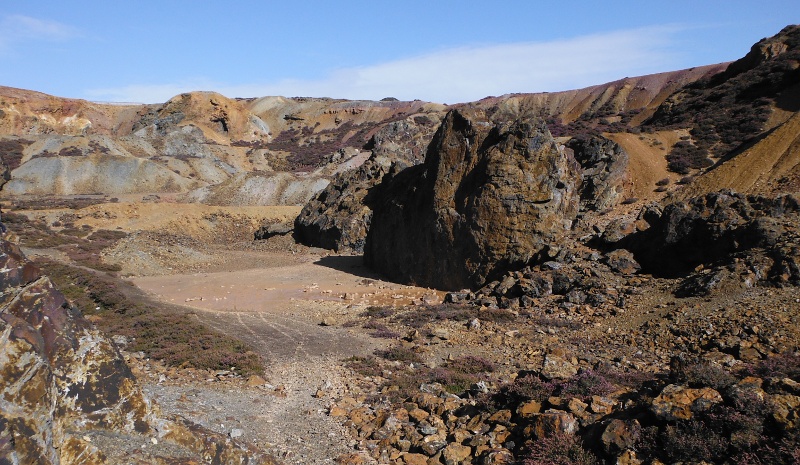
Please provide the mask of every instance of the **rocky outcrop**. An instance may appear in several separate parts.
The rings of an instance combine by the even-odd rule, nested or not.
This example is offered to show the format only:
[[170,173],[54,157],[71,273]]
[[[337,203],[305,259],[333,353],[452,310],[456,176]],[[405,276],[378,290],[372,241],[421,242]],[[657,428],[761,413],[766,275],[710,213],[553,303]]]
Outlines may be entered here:
[[[527,266],[519,270],[509,272],[498,280],[490,282],[474,293],[465,294],[462,300],[489,307],[520,309],[536,308],[543,298],[555,297],[568,307],[575,307],[587,304],[591,306],[594,314],[613,314],[617,308],[624,307],[627,295],[632,291],[623,274],[632,274],[638,271],[637,264],[625,261],[628,273],[622,273],[612,266],[618,260],[612,252],[604,257],[597,253],[585,253],[568,251],[538,265]],[[446,295],[447,301],[458,301],[460,293]]]
[[[800,245],[798,238],[800,203],[794,196],[786,195],[770,198],[758,196],[747,196],[730,191],[723,191],[694,198],[686,202],[675,202],[661,209],[655,206],[649,207],[641,214],[650,226],[647,230],[634,233],[617,243],[633,253],[645,272],[665,276],[681,276],[689,273],[701,264],[707,268],[715,265],[728,264],[738,258],[753,262],[748,272],[753,275],[754,281],[769,280],[776,283],[800,284]],[[760,254],[769,259],[766,268],[755,261]]]
[[465,109],[449,112],[428,148],[425,163],[386,177],[380,186],[380,197],[376,202],[365,249],[365,260],[368,265],[396,280],[445,289],[476,288],[512,269],[517,269],[537,259],[569,229],[578,209],[580,178],[580,168],[572,157],[559,147],[543,124],[525,120],[493,125],[479,112]]
[[338,174],[330,184],[311,199],[305,206],[295,221],[295,235],[297,240],[306,245],[320,247],[341,252],[345,251],[362,252],[372,216],[372,210],[366,203],[366,198],[370,190],[380,182],[391,166],[391,161],[383,157],[373,156],[358,169]]
[[[4,239],[0,243],[0,357],[0,463],[62,464],[91,464],[110,463],[114,452],[105,450],[86,435],[136,438],[135,444],[164,442],[181,451],[178,456],[202,458],[228,464],[272,463],[255,451],[241,446],[222,436],[204,430],[179,419],[164,418],[156,407],[143,394],[130,370],[112,342],[94,329],[78,310],[70,307],[62,294],[55,289],[51,281],[23,256],[17,245]],[[169,461],[168,453],[164,456],[154,454],[148,462],[130,457],[131,463],[165,463]]]
[[372,216],[370,191],[381,182],[384,176],[394,164],[395,171],[421,163],[424,156],[424,147],[433,131],[434,123],[426,115],[391,123],[376,133],[371,140],[372,156],[358,168],[338,174],[330,184],[307,203],[295,221],[295,233],[298,240],[307,245],[331,249],[336,251],[362,253]]
[[615,142],[600,136],[590,136],[588,137],[575,137],[569,140],[566,145],[568,149],[572,150],[575,158],[581,166],[583,173],[583,181],[580,194],[582,209],[601,211],[616,206],[622,199],[629,158],[627,153]]

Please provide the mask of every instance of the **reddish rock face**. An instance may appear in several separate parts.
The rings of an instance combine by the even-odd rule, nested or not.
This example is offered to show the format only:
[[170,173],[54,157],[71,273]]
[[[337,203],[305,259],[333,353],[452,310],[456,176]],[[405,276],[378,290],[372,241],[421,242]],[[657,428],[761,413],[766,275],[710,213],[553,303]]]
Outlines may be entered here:
[[480,112],[469,110],[454,110],[447,115],[429,147],[424,165],[406,169],[395,176],[387,175],[380,187],[365,250],[365,260],[369,265],[394,279],[444,289],[476,288],[506,271],[534,261],[568,230],[579,208],[580,168],[572,156],[557,145],[545,127],[532,121],[523,120],[495,125],[488,122]]

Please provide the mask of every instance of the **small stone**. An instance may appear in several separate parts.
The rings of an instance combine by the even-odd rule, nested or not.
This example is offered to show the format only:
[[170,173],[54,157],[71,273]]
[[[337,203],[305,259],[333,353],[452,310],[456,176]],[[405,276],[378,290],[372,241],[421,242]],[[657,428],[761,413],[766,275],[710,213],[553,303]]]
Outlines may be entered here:
[[[635,451],[631,450],[627,450],[617,457],[616,465],[640,465],[644,462],[638,458]],[[654,460],[653,465],[657,464]]]
[[414,453],[407,453],[401,456],[404,465],[428,465],[428,457],[422,454]]
[[568,408],[570,412],[578,416],[585,414],[588,406],[589,405],[577,398],[571,398],[568,404]]
[[420,422],[427,419],[430,415],[430,413],[429,413],[424,410],[418,408],[414,408],[408,412],[408,415],[417,422]]
[[518,415],[524,418],[532,418],[536,414],[540,413],[542,408],[542,403],[535,401],[529,401],[520,405],[517,410]]
[[234,439],[237,438],[242,437],[244,433],[242,429],[235,428],[230,431],[229,436]]
[[325,316],[320,323],[320,326],[334,326],[338,323],[337,322],[335,318],[331,316]]
[[537,438],[543,438],[562,433],[571,434],[575,433],[578,428],[578,422],[572,414],[560,410],[550,409],[544,413],[537,416],[534,426],[534,430]]
[[568,379],[576,375],[578,370],[577,367],[567,360],[554,354],[549,354],[545,356],[541,373],[542,375],[549,379]]
[[424,437],[420,446],[424,453],[428,454],[429,456],[433,456],[447,445],[446,435],[442,433],[436,434]]
[[482,463],[486,465],[509,465],[514,463],[514,457],[512,453],[508,450],[504,448],[496,448],[498,449],[491,450],[483,454],[483,459]]
[[624,249],[618,249],[606,254],[605,261],[609,267],[618,272],[627,275],[632,275],[640,271],[641,267],[631,252]]
[[362,465],[368,462],[366,460],[361,454],[355,453],[347,453],[336,457],[335,462],[340,465]]
[[615,404],[613,400],[608,398],[594,395],[596,396],[592,396],[592,400],[590,405],[593,412],[598,414],[607,415],[611,413]]
[[446,446],[442,454],[445,465],[459,465],[465,462],[471,455],[472,450],[469,446],[465,446],[453,443]]
[[257,375],[252,375],[247,379],[246,384],[247,387],[256,387],[265,385],[267,383],[265,379]]
[[329,416],[334,417],[342,417],[347,416],[347,410],[337,406],[332,406],[329,410]]

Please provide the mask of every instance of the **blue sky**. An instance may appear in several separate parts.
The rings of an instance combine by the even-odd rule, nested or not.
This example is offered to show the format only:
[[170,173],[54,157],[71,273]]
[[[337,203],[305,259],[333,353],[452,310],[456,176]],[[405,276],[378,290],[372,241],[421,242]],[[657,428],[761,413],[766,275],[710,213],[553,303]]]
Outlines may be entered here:
[[558,2],[441,0],[367,1],[254,1],[210,2],[200,0],[74,1],[4,1],[0,1],[0,85],[30,89],[60,96],[102,101],[162,102],[179,93],[192,90],[214,90],[233,98],[272,95],[373,99],[388,97],[457,103],[505,93],[556,91],[589,86],[625,77],[667,71],[733,60],[743,56],[757,40],[774,34],[788,24],[800,23],[800,1],[751,1],[562,1]]

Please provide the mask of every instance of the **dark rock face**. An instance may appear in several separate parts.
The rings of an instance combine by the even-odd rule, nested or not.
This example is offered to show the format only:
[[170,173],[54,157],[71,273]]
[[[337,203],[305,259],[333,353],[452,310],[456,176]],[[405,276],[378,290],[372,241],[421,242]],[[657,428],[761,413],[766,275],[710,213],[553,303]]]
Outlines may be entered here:
[[629,160],[628,154],[615,142],[600,136],[593,136],[589,137],[576,137],[567,142],[566,147],[572,150],[575,158],[581,166],[583,173],[583,182],[580,190],[581,206],[583,210],[603,210],[616,206],[622,199],[626,172]]
[[573,158],[556,144],[546,127],[525,120],[492,125],[478,111],[463,109],[449,112],[429,146],[425,163],[386,177],[380,186],[380,198],[375,202],[373,216],[365,247],[365,260],[368,265],[396,280],[444,289],[476,288],[512,269],[517,269],[537,259],[568,230],[578,210],[580,178],[580,168]]
[[392,164],[388,159],[373,156],[357,169],[338,174],[330,184],[307,203],[295,221],[294,227],[296,239],[303,244],[334,250],[338,252],[345,251],[362,252],[373,211],[365,203],[366,196],[374,186],[379,183]]
[[424,143],[433,131],[433,123],[425,119],[420,122],[425,124],[416,124],[414,120],[404,120],[389,124],[374,135],[371,142],[373,152],[369,159],[359,168],[341,173],[322,191],[316,195],[306,204],[295,222],[295,234],[298,241],[308,245],[330,249],[340,252],[351,252],[362,253],[372,216],[369,194],[395,163],[397,170],[422,162],[424,152]]
[[258,229],[254,234],[254,240],[264,240],[269,239],[276,236],[282,236],[290,234],[293,230],[292,225],[283,223],[277,223],[275,224],[265,225]]
[[[800,246],[797,239],[798,215],[800,211],[800,200],[790,195],[769,198],[758,196],[747,196],[729,191],[722,191],[695,198],[687,202],[679,202],[668,205],[661,211],[653,206],[642,213],[643,218],[651,225],[649,229],[630,235],[618,243],[631,251],[646,272],[664,276],[684,276],[699,265],[712,265],[730,261],[737,254],[746,254],[749,258],[764,253],[772,259],[773,265],[763,273],[770,275],[772,280],[779,283],[800,283]],[[714,279],[702,280],[704,288],[714,284]],[[762,274],[757,280],[767,279]]]

